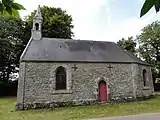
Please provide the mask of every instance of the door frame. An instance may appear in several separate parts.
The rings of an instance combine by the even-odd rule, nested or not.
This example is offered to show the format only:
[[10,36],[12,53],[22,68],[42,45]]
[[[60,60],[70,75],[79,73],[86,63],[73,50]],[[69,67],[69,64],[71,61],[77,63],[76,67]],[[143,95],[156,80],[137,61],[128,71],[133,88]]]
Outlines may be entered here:
[[103,82],[105,83],[106,87],[106,97],[107,97],[106,101],[102,101],[105,102],[107,102],[109,98],[108,99],[109,93],[108,95],[109,91],[108,93],[109,88],[108,90],[108,84],[105,82],[107,81],[101,80],[98,82],[98,101],[102,102],[100,99],[100,93],[99,88],[100,90],[99,86],[100,88],[100,83]]
[[94,88],[93,94],[95,95],[95,98],[98,102],[99,100],[99,89],[98,91],[99,87],[99,82],[103,80],[104,81],[106,82],[107,87],[105,87],[109,90],[107,92],[108,98],[109,101],[110,97],[110,81],[109,83],[110,79],[111,78],[103,77],[99,77],[94,80],[94,84],[93,88]]

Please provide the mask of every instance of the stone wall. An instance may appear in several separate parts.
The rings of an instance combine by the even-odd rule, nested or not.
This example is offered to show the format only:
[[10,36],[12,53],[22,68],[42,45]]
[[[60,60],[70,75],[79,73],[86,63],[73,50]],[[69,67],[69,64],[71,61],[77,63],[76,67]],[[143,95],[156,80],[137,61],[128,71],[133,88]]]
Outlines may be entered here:
[[[136,65],[135,68],[136,69],[138,70],[134,72],[136,73],[134,74],[135,78],[135,82],[137,86],[136,89],[136,94],[137,98],[142,97],[146,96],[145,97],[155,94],[154,93],[154,89],[152,77],[151,71],[151,67],[142,65]],[[143,75],[143,70],[145,69],[147,74],[146,75],[146,86],[144,86]]]
[[[136,69],[141,69],[142,66],[135,64],[110,64],[114,68],[108,68],[109,64],[100,63],[63,63],[47,63],[43,62],[35,63],[28,62],[26,63],[21,63],[20,68],[20,77],[18,91],[17,104],[18,108],[16,109],[21,109],[24,103],[30,105],[37,104],[62,103],[69,103],[80,104],[89,101],[93,102],[98,101],[98,84],[100,80],[105,80],[109,88],[108,92],[109,96],[109,101],[114,101],[122,99],[136,99],[137,96],[141,97],[146,94],[143,92],[147,92],[148,96],[151,92],[151,87],[146,90],[142,90],[142,84],[140,84],[141,79],[140,72]],[[66,67],[67,72],[67,90],[59,91],[55,91],[55,70],[60,66]],[[150,75],[148,75],[148,85],[150,81]],[[78,69],[72,69],[75,64]],[[150,69],[148,67],[147,70],[149,72]]]

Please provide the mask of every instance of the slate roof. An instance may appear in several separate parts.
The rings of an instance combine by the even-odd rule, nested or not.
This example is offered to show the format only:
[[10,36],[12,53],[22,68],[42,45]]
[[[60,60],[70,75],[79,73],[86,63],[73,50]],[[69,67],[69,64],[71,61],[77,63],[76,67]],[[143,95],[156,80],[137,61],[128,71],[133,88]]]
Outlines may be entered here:
[[127,52],[126,50],[126,52],[130,57],[136,61],[141,64],[143,64],[150,65],[144,61],[143,61],[132,53],[133,52]]
[[49,61],[68,62],[109,62],[128,63],[133,63],[148,64],[142,61],[133,55],[130,55],[121,49],[117,44],[113,42],[97,41],[77,40],[67,39],[47,38],[43,38],[40,40],[35,40],[31,39],[23,53],[20,61]]

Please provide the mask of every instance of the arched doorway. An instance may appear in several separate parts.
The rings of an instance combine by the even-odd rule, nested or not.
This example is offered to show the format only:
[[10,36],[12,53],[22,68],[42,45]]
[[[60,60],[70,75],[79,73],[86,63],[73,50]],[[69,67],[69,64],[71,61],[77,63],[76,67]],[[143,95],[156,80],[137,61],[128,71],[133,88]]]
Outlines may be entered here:
[[102,101],[107,101],[108,99],[108,94],[107,93],[108,87],[105,81],[104,82],[103,80],[99,82],[99,89],[98,87],[99,95],[99,100]]

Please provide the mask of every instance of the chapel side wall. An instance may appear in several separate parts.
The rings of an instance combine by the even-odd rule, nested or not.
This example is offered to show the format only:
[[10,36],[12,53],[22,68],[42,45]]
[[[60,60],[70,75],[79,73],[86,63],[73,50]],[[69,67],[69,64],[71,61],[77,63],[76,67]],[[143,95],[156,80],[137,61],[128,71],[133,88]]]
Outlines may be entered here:
[[[37,62],[39,63],[31,62],[27,62],[26,65],[26,70],[25,87],[25,97],[24,102],[27,103],[45,103],[56,102],[57,99],[60,102],[71,101],[72,98],[71,93],[70,91],[67,91],[65,95],[65,93],[61,94],[55,93],[55,72],[58,67],[63,65],[61,64],[50,63],[42,62]],[[65,66],[66,67],[69,65]],[[70,87],[69,85],[68,87]]]
[[[66,63],[36,62],[24,62],[20,64],[20,77],[18,83],[17,105],[17,109],[30,108],[34,108],[39,102],[41,106],[52,103],[58,103],[62,104],[66,102],[71,103],[81,104],[85,101],[89,102],[98,100],[98,84],[100,80],[104,80],[109,87],[109,100],[114,101],[124,99],[122,100],[132,99],[149,95],[153,94],[153,85],[150,67],[136,64],[119,64],[97,63]],[[55,74],[56,69],[60,66],[66,67],[67,73],[67,90],[62,92],[63,91],[55,91]],[[147,82],[148,88],[143,88],[142,76],[141,72],[144,68],[150,73],[147,77]],[[74,65],[78,68],[74,71]],[[111,69],[108,68],[109,65],[111,65]],[[31,104],[33,106],[27,106]]]
[[97,100],[98,98],[98,85],[100,78],[104,79],[109,86],[109,100],[113,100],[131,97],[129,98],[134,98],[134,94],[135,96],[132,80],[133,80],[132,73],[132,65],[130,64],[111,64],[112,67],[111,70],[108,68],[109,64],[99,63],[94,64],[90,63],[86,64],[79,64],[75,65],[79,68],[73,73],[73,91],[74,91],[73,95],[73,99],[76,100],[87,99],[85,100],[93,99]]
[[[35,63],[27,62],[26,65],[25,85],[24,102],[27,103],[43,103],[56,102],[81,101],[85,101],[98,100],[98,83],[101,77],[102,78],[103,78],[109,86],[109,99],[118,99],[126,97],[134,97],[134,90],[132,80],[133,80],[132,73],[132,65],[130,64],[111,64],[112,68],[111,70],[108,68],[109,64],[101,63],[76,63],[74,64],[78,67],[75,71],[72,67],[75,65],[72,63],[51,63],[41,62]],[[55,73],[56,69],[60,66],[62,66],[66,68],[69,73],[68,74],[68,79],[67,88],[68,90],[62,93],[58,92],[55,91]]]
[[[153,84],[152,75],[151,67],[146,65],[137,65],[137,71],[135,75],[135,82],[137,86],[136,89],[136,97],[139,98],[144,97],[148,97],[154,94],[154,88]],[[143,70],[145,69],[147,73],[146,76],[146,86],[144,86],[143,75]]]
[[50,67],[46,64],[34,63],[27,62],[26,65],[26,70],[25,87],[25,95],[24,93],[25,98],[25,100],[24,98],[25,103],[37,103],[46,101],[45,102],[49,99],[50,99],[50,91],[49,86],[50,88],[50,82],[51,82],[49,78]]

